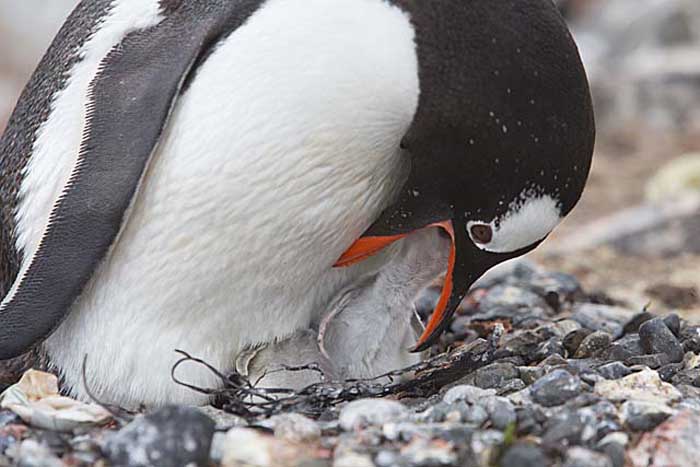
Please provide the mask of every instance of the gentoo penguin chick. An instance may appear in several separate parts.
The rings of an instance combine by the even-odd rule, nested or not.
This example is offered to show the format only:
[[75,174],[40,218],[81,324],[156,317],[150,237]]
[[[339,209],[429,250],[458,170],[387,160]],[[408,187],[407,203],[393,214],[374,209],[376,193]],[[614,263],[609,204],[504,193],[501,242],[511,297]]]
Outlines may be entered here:
[[[342,291],[333,299],[312,329],[297,332],[289,338],[244,352],[237,361],[236,369],[261,387],[299,389],[322,380],[340,380],[372,378],[420,362],[421,353],[410,352],[423,329],[414,304],[419,293],[434,282],[436,278],[445,273],[450,247],[449,239],[439,229],[428,228],[397,242],[390,251],[390,256],[381,269],[362,277]],[[309,364],[317,364],[320,371],[285,370],[286,367],[298,367]]]
[[[82,361],[88,355],[87,380],[98,399],[127,406],[207,402],[203,397],[173,383],[170,372],[180,348],[225,371],[245,349],[286,338],[311,326],[340,292],[380,268],[392,257],[384,246],[430,226],[439,226],[452,238],[443,295],[417,347],[423,350],[437,337],[471,283],[492,266],[536,248],[577,202],[587,179],[595,138],[590,92],[578,52],[562,18],[550,0],[333,0],[84,0],[71,14],[20,98],[0,142],[0,320],[0,359],[11,359],[41,344],[72,394],[84,399]],[[204,368],[189,364],[177,376],[201,387],[218,383]]]
[[319,343],[323,353],[331,362],[336,373],[342,378],[371,378],[420,362],[420,353],[412,352],[416,340],[424,331],[414,305],[419,294],[434,282],[436,278],[445,273],[450,249],[450,240],[437,228],[427,228],[399,241],[391,257],[382,269],[365,277],[344,291],[331,303],[330,311],[322,320],[319,326]]

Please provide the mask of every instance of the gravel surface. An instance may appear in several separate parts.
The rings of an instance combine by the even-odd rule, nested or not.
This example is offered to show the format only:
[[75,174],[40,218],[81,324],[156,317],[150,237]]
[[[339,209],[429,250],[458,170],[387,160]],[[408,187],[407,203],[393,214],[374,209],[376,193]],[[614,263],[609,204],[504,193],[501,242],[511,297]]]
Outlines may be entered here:
[[[540,271],[524,262],[507,274],[490,278],[472,292],[434,352],[487,338],[495,328],[505,328],[493,361],[426,398],[404,400],[360,399],[329,410],[315,420],[301,414],[285,414],[250,422],[211,407],[204,409],[170,407],[83,433],[55,433],[31,429],[9,412],[0,412],[0,465],[45,466],[117,465],[324,466],[538,466],[551,465],[568,467],[693,465],[695,448],[700,443],[700,328],[673,315],[655,316],[652,312],[604,302],[604,297],[588,297],[572,276]],[[691,459],[691,464],[675,463],[664,463],[669,459]]]

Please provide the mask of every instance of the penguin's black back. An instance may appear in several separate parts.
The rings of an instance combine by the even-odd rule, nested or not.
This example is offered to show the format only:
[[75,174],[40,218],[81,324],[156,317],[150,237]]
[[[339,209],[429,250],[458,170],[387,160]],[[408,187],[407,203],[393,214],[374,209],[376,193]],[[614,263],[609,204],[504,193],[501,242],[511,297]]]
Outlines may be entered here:
[[56,95],[66,87],[70,71],[80,59],[79,51],[98,29],[102,20],[110,11],[112,2],[108,0],[92,0],[81,2],[69,17],[59,32],[22,93],[0,140],[0,297],[5,296],[18,274],[23,252],[17,251],[15,239],[15,213],[19,199],[19,192],[24,170],[31,156],[39,128],[46,122],[50,115],[52,103]]

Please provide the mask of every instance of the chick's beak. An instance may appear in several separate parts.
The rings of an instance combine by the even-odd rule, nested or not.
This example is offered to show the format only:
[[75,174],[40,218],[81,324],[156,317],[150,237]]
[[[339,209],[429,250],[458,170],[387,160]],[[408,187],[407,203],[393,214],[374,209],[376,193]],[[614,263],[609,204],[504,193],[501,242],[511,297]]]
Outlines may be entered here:
[[[444,285],[437,305],[428,322],[413,351],[420,352],[431,346],[441,335],[472,282],[464,283],[467,278],[458,273],[457,286],[455,286],[455,270],[458,256],[457,247],[458,241],[452,220],[446,220],[428,225],[424,228],[437,227],[443,229],[448,235],[451,240],[451,244]],[[360,262],[377,253],[390,244],[411,234],[409,233],[389,236],[369,236],[358,239],[336,262],[335,267],[346,267]]]

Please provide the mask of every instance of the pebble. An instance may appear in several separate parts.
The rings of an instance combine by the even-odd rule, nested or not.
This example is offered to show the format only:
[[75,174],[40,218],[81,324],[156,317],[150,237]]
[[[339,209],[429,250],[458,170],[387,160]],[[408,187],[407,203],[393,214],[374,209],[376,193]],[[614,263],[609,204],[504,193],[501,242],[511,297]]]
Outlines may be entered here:
[[602,331],[595,331],[584,338],[580,344],[573,358],[579,359],[596,357],[597,356],[609,347],[612,341],[612,337],[609,333]]
[[612,362],[598,367],[596,371],[604,378],[610,380],[614,380],[622,378],[632,374],[632,370],[625,365],[619,362]]
[[594,331],[584,328],[579,328],[569,333],[565,336],[563,340],[563,344],[569,355],[573,356],[577,351],[579,347],[585,338]]
[[451,388],[447,391],[443,397],[443,401],[448,404],[452,404],[459,401],[463,401],[469,404],[474,404],[485,398],[497,395],[494,389],[483,389],[479,387],[467,385],[459,385]]
[[14,412],[4,410],[0,410],[0,428],[4,427],[11,424],[15,424],[20,422],[20,418]]
[[658,402],[640,401],[631,400],[626,402],[622,405],[620,410],[623,423],[630,429],[634,431],[647,431],[651,430],[673,415],[674,411],[666,405]]
[[546,374],[546,369],[540,366],[533,367],[527,366],[522,366],[518,368],[519,372],[519,376],[522,381],[528,386],[532,384],[540,378]]
[[643,366],[652,369],[656,370],[671,363],[671,358],[667,354],[663,353],[656,353],[656,354],[633,356],[628,358],[624,361],[626,365],[633,366]]
[[667,327],[663,319],[659,318],[655,318],[646,322],[640,326],[639,333],[641,344],[646,353],[651,354],[663,354],[668,356],[673,363],[682,362],[684,355],[683,348],[672,331]]
[[297,464],[308,450],[300,445],[293,445],[250,428],[235,427],[227,432],[223,441],[221,457],[222,467],[247,467],[251,466],[260,467],[292,466]]
[[623,327],[623,332],[625,335],[630,334],[637,334],[641,325],[646,322],[654,318],[654,315],[646,311],[644,311],[633,316]]
[[543,450],[538,446],[528,443],[518,443],[508,448],[501,459],[500,465],[505,467],[509,466],[516,467],[542,467],[548,465],[549,461]]
[[646,369],[617,380],[609,380],[598,382],[594,388],[594,392],[599,396],[614,401],[638,400],[665,404],[677,401],[681,399],[682,395],[673,385],[663,382],[656,371]]
[[508,398],[492,396],[479,403],[486,411],[494,428],[501,430],[505,430],[510,425],[515,422],[517,418],[515,408]]
[[319,440],[321,436],[321,429],[318,423],[313,420],[300,414],[292,413],[273,416],[269,419],[264,421],[261,425],[273,429],[274,435],[278,438],[284,439],[291,442],[304,443],[314,442]]
[[480,426],[484,424],[489,418],[489,414],[483,406],[479,405],[474,405],[468,409],[468,412],[462,417],[462,421],[476,426]]
[[581,381],[579,377],[575,376],[564,370],[555,370],[536,381],[532,386],[532,396],[535,401],[547,407],[557,406],[578,395],[581,389]]
[[[451,445],[433,440],[420,439],[416,439],[407,446],[402,449],[401,456],[410,466],[433,466],[437,467],[442,466],[448,467],[456,464],[458,460],[457,454]],[[358,467],[354,465],[347,467]]]
[[560,447],[562,443],[566,443],[570,445],[575,445],[581,442],[584,429],[585,428],[582,416],[578,412],[567,410],[551,414],[545,423],[545,431],[542,437],[542,441],[544,445],[552,448]]
[[104,450],[107,457],[114,465],[135,467],[160,466],[168,467],[185,466],[204,466],[208,465],[215,424],[213,420],[194,407],[168,406],[150,414],[138,417],[118,432],[113,434],[107,439]]
[[572,447],[567,451],[565,460],[563,466],[566,467],[613,467],[611,460],[608,456],[582,447]]
[[601,357],[606,360],[623,361],[636,356],[643,355],[645,352],[642,347],[640,339],[636,333],[631,335],[627,335],[614,342]]
[[498,362],[486,366],[479,369],[475,372],[464,379],[464,381],[483,389],[499,388],[504,386],[508,380],[519,378],[519,372],[515,364]]
[[680,337],[681,326],[681,322],[680,318],[677,314],[673,313],[665,316],[663,320],[664,323],[668,328],[676,337]]
[[476,462],[466,463],[466,465],[488,465],[499,451],[504,442],[504,433],[492,429],[475,431],[472,437],[470,447]]
[[657,427],[654,431],[644,434],[638,444],[628,452],[629,463],[630,467],[694,466],[698,464],[698,446],[700,446],[700,412],[690,410],[679,413]]
[[556,336],[564,338],[577,330],[581,329],[581,325],[577,322],[573,320],[569,319],[562,319],[564,320],[557,321],[553,324],[552,329]]
[[479,302],[479,308],[483,310],[499,307],[507,307],[513,309],[525,309],[529,312],[534,309],[544,310],[550,308],[544,299],[537,294],[523,288],[510,285],[497,285],[490,289],[488,294]]
[[211,406],[206,406],[202,407],[198,407],[199,410],[214,421],[216,426],[216,431],[226,431],[234,427],[243,427],[248,425],[248,422],[243,418],[216,408]]
[[350,431],[357,430],[372,425],[382,425],[386,423],[399,421],[408,416],[408,409],[402,404],[396,401],[385,399],[362,399],[348,403],[341,411],[339,418],[339,424],[342,429],[346,431]]
[[633,313],[626,309],[618,307],[606,305],[585,303],[574,306],[574,312],[571,318],[579,323],[584,327],[593,331],[604,331],[614,336],[618,336],[622,335],[623,327],[626,322],[630,319]]
[[16,443],[7,449],[6,453],[9,458],[14,461],[14,464],[20,467],[62,467],[63,463],[56,457],[49,447],[32,439],[27,439],[20,443]]
[[[356,443],[341,439],[334,452],[332,467],[375,467],[375,465],[370,454],[363,452],[358,452],[359,447]],[[242,467],[249,467],[247,466],[239,466]],[[282,467],[284,463],[279,466]]]
[[557,337],[553,337],[548,340],[540,344],[535,352],[532,357],[532,361],[537,362],[543,360],[548,357],[552,355],[558,355],[562,357],[566,355],[566,351],[561,339]]

